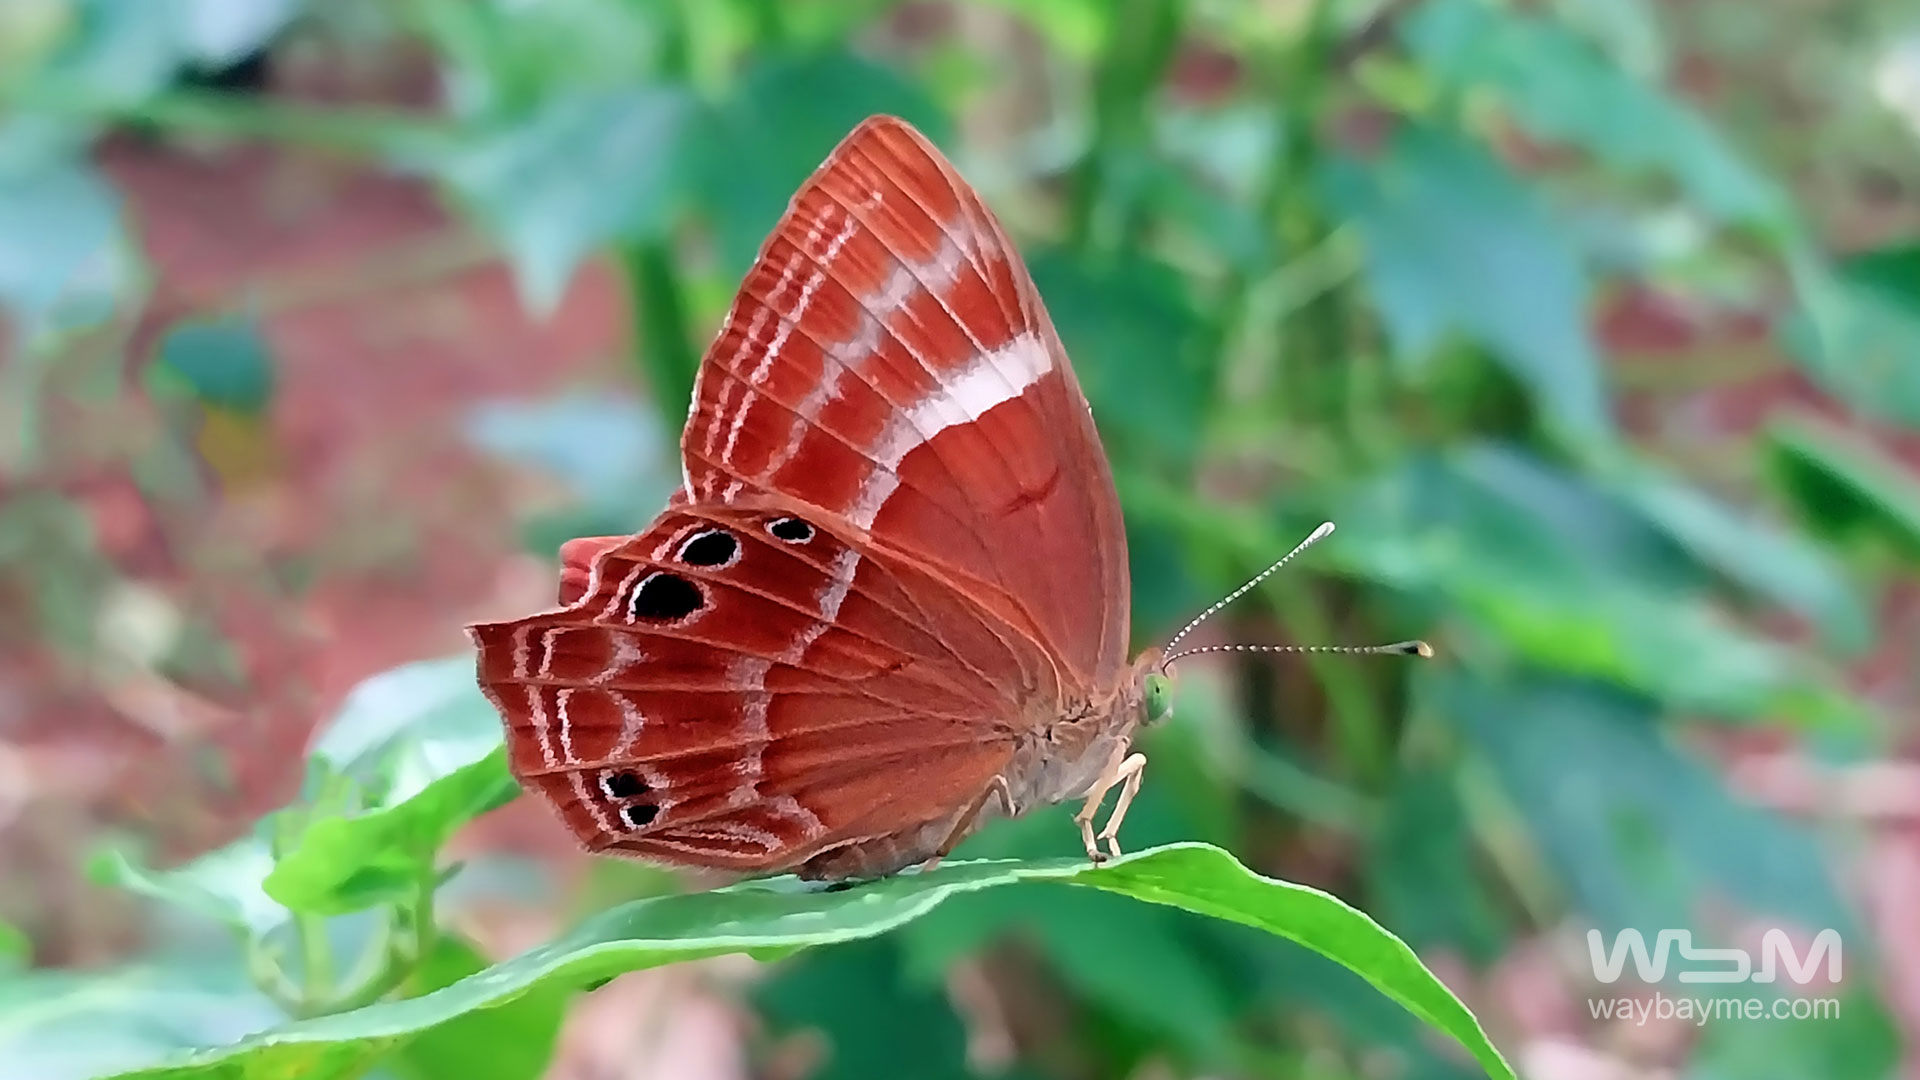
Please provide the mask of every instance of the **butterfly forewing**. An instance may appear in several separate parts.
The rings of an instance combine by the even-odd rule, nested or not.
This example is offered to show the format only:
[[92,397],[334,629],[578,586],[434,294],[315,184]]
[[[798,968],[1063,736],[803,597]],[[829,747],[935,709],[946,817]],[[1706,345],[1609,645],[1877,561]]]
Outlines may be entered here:
[[1082,688],[1109,685],[1125,663],[1128,586],[1118,505],[1088,408],[1022,262],[990,212],[929,143],[901,121],[876,117],[851,134],[799,192],[760,254],[703,365],[682,444],[688,501],[727,502],[758,491],[776,491],[833,513],[907,555],[997,585],[1036,624],[1069,681]]

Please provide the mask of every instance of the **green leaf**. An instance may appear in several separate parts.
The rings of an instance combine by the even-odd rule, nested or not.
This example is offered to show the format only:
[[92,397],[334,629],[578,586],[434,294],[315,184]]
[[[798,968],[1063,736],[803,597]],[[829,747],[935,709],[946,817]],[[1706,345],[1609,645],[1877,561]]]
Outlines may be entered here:
[[211,919],[259,940],[288,922],[290,912],[261,887],[274,865],[268,842],[256,834],[211,852],[173,870],[156,870],[140,865],[123,852],[108,848],[89,860],[88,875],[98,883],[120,888]]
[[1820,386],[1863,413],[1920,428],[1920,270],[1920,243],[1860,254],[1829,269],[1810,256],[1796,257],[1791,263],[1802,310],[1781,326],[1784,342],[1796,361]]
[[[546,1073],[572,990],[550,984],[493,1009],[467,1014],[409,1040],[381,1067],[397,1077],[433,1080],[450,1077],[484,1077],[488,1080],[537,1080]],[[401,991],[408,999],[446,987],[485,970],[486,961],[469,942],[443,932]]]
[[217,321],[181,322],[164,333],[148,373],[149,385],[158,389],[182,392],[199,402],[250,416],[260,415],[270,402],[274,386],[274,360],[257,326],[248,319],[232,319]]
[[1529,391],[1546,419],[1572,436],[1602,441],[1611,429],[1599,360],[1588,333],[1586,311],[1591,283],[1569,237],[1528,187],[1482,148],[1436,129],[1412,128],[1398,132],[1382,156],[1370,161],[1339,160],[1326,169],[1322,184],[1335,208],[1352,222],[1364,241],[1367,282],[1402,364],[1410,368],[1424,365],[1456,331],[1483,345]]
[[685,142],[695,106],[683,88],[651,86],[605,91],[581,91],[549,97],[530,117],[482,130],[424,164],[507,249],[528,304],[544,312],[556,305],[574,270],[586,256],[616,240],[632,240],[663,235],[691,177]]
[[1727,223],[1755,226],[1784,239],[1792,230],[1792,207],[1781,190],[1741,160],[1700,116],[1662,89],[1626,73],[1578,36],[1546,19],[1482,0],[1432,0],[1417,7],[1404,22],[1403,37],[1420,64],[1450,93],[1477,90],[1493,94],[1528,132],[1542,139],[1578,145],[1621,172],[1659,175],[1671,179],[1697,204]]
[[263,884],[268,893],[291,909],[323,915],[342,915],[384,903],[399,903],[417,895],[432,868],[435,855],[458,826],[515,798],[520,790],[506,769],[504,750],[499,750],[480,760],[442,775],[414,796],[399,803],[343,817],[322,818],[304,829],[296,846],[279,860]]
[[935,143],[945,144],[948,128],[938,108],[920,87],[888,68],[851,54],[829,49],[815,54],[762,61],[740,79],[733,95],[709,117],[703,118],[696,152],[702,155],[700,193],[719,240],[722,276],[739,281],[795,191],[840,140],[861,121],[876,113],[896,114],[914,124]]
[[1847,938],[1854,922],[1825,873],[1820,844],[1805,828],[1732,797],[1716,769],[1674,745],[1647,702],[1593,684],[1542,676],[1491,684],[1458,671],[1435,669],[1423,685],[1437,711],[1458,726],[1493,769],[1580,910],[1606,932],[1628,927],[1686,927],[1709,898],[1739,905],[1750,914],[1795,917],[1814,927],[1836,927]]
[[1855,434],[1824,423],[1804,419],[1775,423],[1765,431],[1771,476],[1798,508],[1809,528],[1839,541],[1877,543],[1911,561],[1920,562],[1920,482],[1915,481],[1910,467],[1888,456]]
[[436,852],[457,827],[514,797],[519,789],[507,772],[498,715],[477,688],[471,656],[410,664],[365,681],[349,695],[341,711],[315,744],[313,756],[360,784],[365,803],[357,810],[338,816],[322,815],[302,829],[265,880],[267,893],[294,910],[332,916],[414,897],[433,868]]
[[143,965],[103,974],[33,971],[0,979],[0,1057],[6,1076],[22,1080],[83,1080],[142,1065],[199,1046],[223,1043],[285,1020],[285,1015],[247,983],[242,966],[231,956],[215,950],[218,962],[202,953],[195,962]]
[[368,1066],[391,1046],[459,1018],[498,1006],[545,987],[579,987],[616,974],[686,959],[743,951],[762,954],[873,937],[921,917],[952,895],[1027,881],[1053,881],[1087,886],[1253,926],[1315,949],[1365,976],[1381,992],[1464,1045],[1491,1076],[1511,1080],[1516,1076],[1473,1017],[1404,945],[1363,914],[1324,892],[1255,875],[1217,847],[1187,844],[1146,851],[1094,868],[1081,859],[1029,863],[951,862],[930,873],[898,876],[839,892],[811,890],[790,879],[750,882],[703,894],[660,897],[633,902],[595,916],[568,935],[435,993],[281,1027],[171,1064],[124,1075],[148,1077],[205,1077],[332,1076]]

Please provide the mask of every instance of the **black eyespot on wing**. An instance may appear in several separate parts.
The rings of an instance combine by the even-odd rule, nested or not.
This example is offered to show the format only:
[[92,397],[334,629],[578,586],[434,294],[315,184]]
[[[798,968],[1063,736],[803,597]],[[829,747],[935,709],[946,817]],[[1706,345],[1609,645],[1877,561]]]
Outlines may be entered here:
[[771,535],[787,543],[800,544],[810,541],[815,535],[814,527],[806,521],[792,517],[781,517],[768,522],[767,529]]
[[732,562],[739,553],[740,546],[736,537],[724,530],[715,529],[701,532],[688,539],[681,547],[678,556],[680,561],[689,565],[705,567],[723,566]]
[[620,812],[623,819],[630,828],[638,829],[652,822],[658,816],[659,808],[653,804],[637,803],[624,806]]
[[629,607],[632,618],[669,622],[679,620],[704,607],[704,599],[698,587],[683,577],[657,570],[641,581],[632,596]]
[[602,776],[602,787],[605,794],[611,799],[631,799],[649,792],[650,788],[636,773],[629,771],[621,771]]

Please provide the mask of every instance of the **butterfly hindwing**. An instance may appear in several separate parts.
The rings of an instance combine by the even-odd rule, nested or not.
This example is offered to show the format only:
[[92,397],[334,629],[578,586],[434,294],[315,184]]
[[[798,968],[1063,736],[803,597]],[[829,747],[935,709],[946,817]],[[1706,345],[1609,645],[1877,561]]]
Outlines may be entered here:
[[516,621],[476,626],[481,684],[507,719],[510,766],[524,784],[546,796],[592,849],[615,847],[667,860],[749,871],[794,866],[820,851],[868,838],[878,820],[919,825],[944,819],[985,786],[1010,756],[1019,697],[1052,676],[1033,644],[906,565],[892,565],[787,504],[750,503],[669,510],[638,538],[576,542],[571,551],[591,558],[565,609]]

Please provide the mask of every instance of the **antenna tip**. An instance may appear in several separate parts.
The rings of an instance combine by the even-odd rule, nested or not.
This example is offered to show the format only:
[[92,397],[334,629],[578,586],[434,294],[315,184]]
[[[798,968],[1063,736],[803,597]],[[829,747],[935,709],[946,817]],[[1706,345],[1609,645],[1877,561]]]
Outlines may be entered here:
[[1314,543],[1324,538],[1335,530],[1334,522],[1328,521],[1323,523],[1315,529],[1306,543]]
[[1434,650],[1428,643],[1422,640],[1410,640],[1387,647],[1393,651],[1406,655],[1416,656],[1424,659],[1434,657]]

